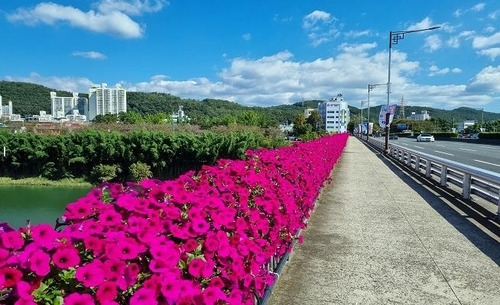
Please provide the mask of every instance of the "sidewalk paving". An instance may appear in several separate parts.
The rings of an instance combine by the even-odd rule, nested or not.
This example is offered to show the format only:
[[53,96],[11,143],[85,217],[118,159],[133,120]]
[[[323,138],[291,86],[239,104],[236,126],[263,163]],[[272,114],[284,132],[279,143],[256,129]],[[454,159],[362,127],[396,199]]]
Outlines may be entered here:
[[284,268],[268,302],[269,305],[290,304],[317,305],[348,304],[500,304],[500,240],[499,235],[485,233],[467,216],[446,204],[445,197],[424,187],[424,185],[402,171],[378,153],[373,151],[355,137],[350,137],[345,150],[332,175],[333,181],[323,192],[304,232],[304,243],[296,246]]

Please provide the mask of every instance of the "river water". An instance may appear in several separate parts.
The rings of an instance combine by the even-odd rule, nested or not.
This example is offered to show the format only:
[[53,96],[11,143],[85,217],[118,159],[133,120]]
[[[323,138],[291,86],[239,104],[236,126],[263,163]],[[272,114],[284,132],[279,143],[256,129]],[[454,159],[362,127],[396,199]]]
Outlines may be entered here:
[[79,198],[84,197],[91,189],[83,187],[62,187],[40,186],[0,186],[0,223],[7,222],[11,227],[18,228],[26,225],[26,221],[30,220],[32,224],[47,223],[51,225],[55,224],[56,218],[61,217],[67,204],[75,201]]

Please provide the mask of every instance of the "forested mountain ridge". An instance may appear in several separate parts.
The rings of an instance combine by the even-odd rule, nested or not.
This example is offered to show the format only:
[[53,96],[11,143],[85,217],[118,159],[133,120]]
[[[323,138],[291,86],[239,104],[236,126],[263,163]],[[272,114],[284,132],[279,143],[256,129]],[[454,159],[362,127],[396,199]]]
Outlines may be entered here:
[[[185,113],[196,123],[202,123],[207,120],[217,120],[224,124],[233,121],[237,122],[241,120],[251,121],[256,120],[261,125],[267,126],[276,125],[293,121],[298,114],[303,113],[306,108],[316,108],[320,100],[312,100],[300,102],[294,104],[264,107],[249,107],[226,100],[212,99],[197,100],[178,97],[167,93],[147,92],[137,92],[127,91],[127,98],[128,111],[144,114],[159,112],[170,114],[178,110],[181,105]],[[56,90],[37,84],[21,82],[0,81],[0,94],[5,104],[12,100],[13,106],[13,112],[24,116],[37,114],[42,110],[50,114],[50,92],[55,91],[58,96],[72,96],[71,92]],[[457,122],[469,119],[478,121],[482,120],[487,121],[500,119],[500,114],[483,111],[478,109],[463,107],[452,110],[445,110],[427,107],[405,106],[405,116],[409,117],[412,112],[419,113],[424,110],[428,111],[431,117]],[[370,107],[370,116],[372,121],[377,121],[381,106]],[[352,121],[360,115],[361,109],[349,105]],[[88,93],[79,93],[79,96],[88,97]],[[399,106],[395,116],[397,117],[401,114]],[[365,107],[363,114],[366,118],[367,112]]]

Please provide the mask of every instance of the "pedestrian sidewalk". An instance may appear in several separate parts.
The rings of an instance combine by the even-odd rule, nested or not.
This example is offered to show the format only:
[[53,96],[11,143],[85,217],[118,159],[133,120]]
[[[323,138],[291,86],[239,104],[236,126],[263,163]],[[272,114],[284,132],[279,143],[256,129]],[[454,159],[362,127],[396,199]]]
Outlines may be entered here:
[[500,304],[500,244],[498,236],[488,235],[476,226],[470,218],[447,204],[443,196],[427,188],[356,138],[350,137],[344,152],[332,174],[333,182],[323,190],[304,235],[304,243],[296,246],[284,268],[268,302],[269,305],[290,304],[318,305],[340,304]]

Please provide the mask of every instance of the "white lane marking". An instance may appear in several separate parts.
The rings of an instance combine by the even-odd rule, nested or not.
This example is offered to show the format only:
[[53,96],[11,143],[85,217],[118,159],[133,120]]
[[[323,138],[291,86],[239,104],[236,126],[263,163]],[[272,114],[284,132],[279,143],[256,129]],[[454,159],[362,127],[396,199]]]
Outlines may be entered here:
[[480,160],[473,160],[477,162],[486,164],[494,166],[500,167],[500,164],[492,163]]
[[423,149],[425,147],[415,145],[416,148]]
[[477,151],[474,149],[462,148],[458,148],[461,150],[468,151]]
[[455,156],[453,154],[445,152],[435,150],[435,152],[442,154],[448,155],[451,156]]

